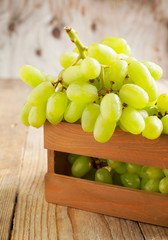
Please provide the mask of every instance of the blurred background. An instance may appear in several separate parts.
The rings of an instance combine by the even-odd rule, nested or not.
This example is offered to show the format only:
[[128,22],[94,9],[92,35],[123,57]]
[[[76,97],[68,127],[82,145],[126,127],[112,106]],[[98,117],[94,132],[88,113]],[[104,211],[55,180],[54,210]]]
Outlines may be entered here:
[[88,45],[93,42],[99,42],[103,39],[110,36],[117,36],[125,38],[131,47],[133,56],[140,60],[151,60],[161,65],[164,71],[164,78],[168,77],[168,0],[0,0],[0,78],[18,78],[18,70],[22,64],[30,64],[35,66],[46,73],[56,76],[61,68],[59,61],[59,57],[63,52],[72,50],[74,48],[63,28],[68,25],[75,28],[84,44]]

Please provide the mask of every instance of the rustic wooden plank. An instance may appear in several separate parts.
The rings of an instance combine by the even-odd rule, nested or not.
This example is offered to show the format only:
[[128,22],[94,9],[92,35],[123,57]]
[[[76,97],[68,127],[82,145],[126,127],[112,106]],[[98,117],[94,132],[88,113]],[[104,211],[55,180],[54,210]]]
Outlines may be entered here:
[[54,151],[52,150],[47,150],[48,165],[48,172],[50,172],[54,173],[54,168],[55,170],[54,165]]
[[24,84],[16,80],[7,80],[1,79],[0,82],[0,131],[0,194],[0,239],[5,240],[9,238],[11,224],[17,191],[19,180],[19,176],[23,155],[25,140],[27,132],[27,128],[20,123],[19,117],[19,113],[21,106],[24,102],[25,98],[29,90]]
[[156,226],[142,223],[139,223],[141,229],[143,234],[144,234],[145,239],[148,240],[152,240],[150,239],[155,240],[155,239],[158,240],[167,240],[168,238],[168,228]]

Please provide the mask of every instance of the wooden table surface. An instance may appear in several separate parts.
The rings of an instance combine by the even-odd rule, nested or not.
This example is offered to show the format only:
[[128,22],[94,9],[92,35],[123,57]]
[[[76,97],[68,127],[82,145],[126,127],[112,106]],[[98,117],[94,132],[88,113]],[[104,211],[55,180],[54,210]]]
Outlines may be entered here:
[[[47,170],[46,150],[43,149],[43,128],[37,130],[31,127],[26,127],[21,124],[19,120],[19,112],[21,107],[25,101],[30,88],[20,81],[14,80],[1,79],[0,82],[0,155],[0,240],[5,240],[9,239],[18,240],[34,240],[41,239],[45,240],[49,239],[54,240],[124,240],[139,240],[143,239],[152,240],[168,240],[168,229],[157,226],[116,218],[66,207],[47,203],[44,198],[44,176]],[[160,80],[159,87],[161,92],[168,90],[168,80]]]

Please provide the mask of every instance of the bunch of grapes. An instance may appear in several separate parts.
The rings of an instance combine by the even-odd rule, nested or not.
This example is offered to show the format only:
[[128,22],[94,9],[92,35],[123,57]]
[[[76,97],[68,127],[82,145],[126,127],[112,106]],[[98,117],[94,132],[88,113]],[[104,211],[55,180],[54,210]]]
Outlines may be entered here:
[[168,194],[168,169],[162,169],[153,167],[143,166],[137,164],[127,163],[111,160],[92,158],[87,156],[83,156],[74,154],[68,154],[68,160],[72,165],[71,170],[72,176],[98,182],[123,186],[131,188],[144,190],[154,192],[159,192],[164,194]]
[[82,44],[76,32],[71,27],[66,27],[65,29],[71,40],[77,47],[71,52],[63,53],[60,58],[60,63],[63,69],[55,79],[52,77],[29,65],[22,66],[19,73],[22,80],[34,88],[28,97],[27,101],[21,111],[20,117],[22,122],[26,125],[31,125],[38,128],[44,124],[46,120],[55,125],[62,121],[73,123],[77,122],[81,123],[82,129],[86,132],[93,132],[95,140],[102,143],[107,142],[111,137],[116,127],[118,127],[124,131],[134,134],[140,134],[149,139],[155,139],[159,137],[161,133],[168,134],[168,94],[166,93],[159,96],[156,82],[162,75],[162,71],[161,67],[152,62],[146,61],[139,62],[134,57],[130,57],[131,50],[127,43],[124,39],[116,37],[110,37],[105,39],[100,43],[94,43],[87,47]]

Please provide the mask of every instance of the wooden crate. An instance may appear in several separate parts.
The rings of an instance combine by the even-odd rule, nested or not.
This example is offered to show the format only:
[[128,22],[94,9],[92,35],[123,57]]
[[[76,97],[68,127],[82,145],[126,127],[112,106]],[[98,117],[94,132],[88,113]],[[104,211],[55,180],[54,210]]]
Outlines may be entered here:
[[157,139],[152,141],[144,138],[140,135],[133,135],[117,129],[109,142],[101,144],[95,141],[92,134],[84,132],[79,124],[71,124],[63,122],[55,126],[46,121],[44,128],[44,146],[48,151],[48,171],[45,177],[45,194],[47,202],[55,203],[94,212],[113,216],[128,219],[154,224],[168,227],[168,196],[158,193],[154,193],[107,184],[100,183],[72,177],[68,176],[70,169],[66,160],[67,153],[74,153],[83,155],[108,159],[114,159],[120,161],[168,169],[168,136],[164,135]]

